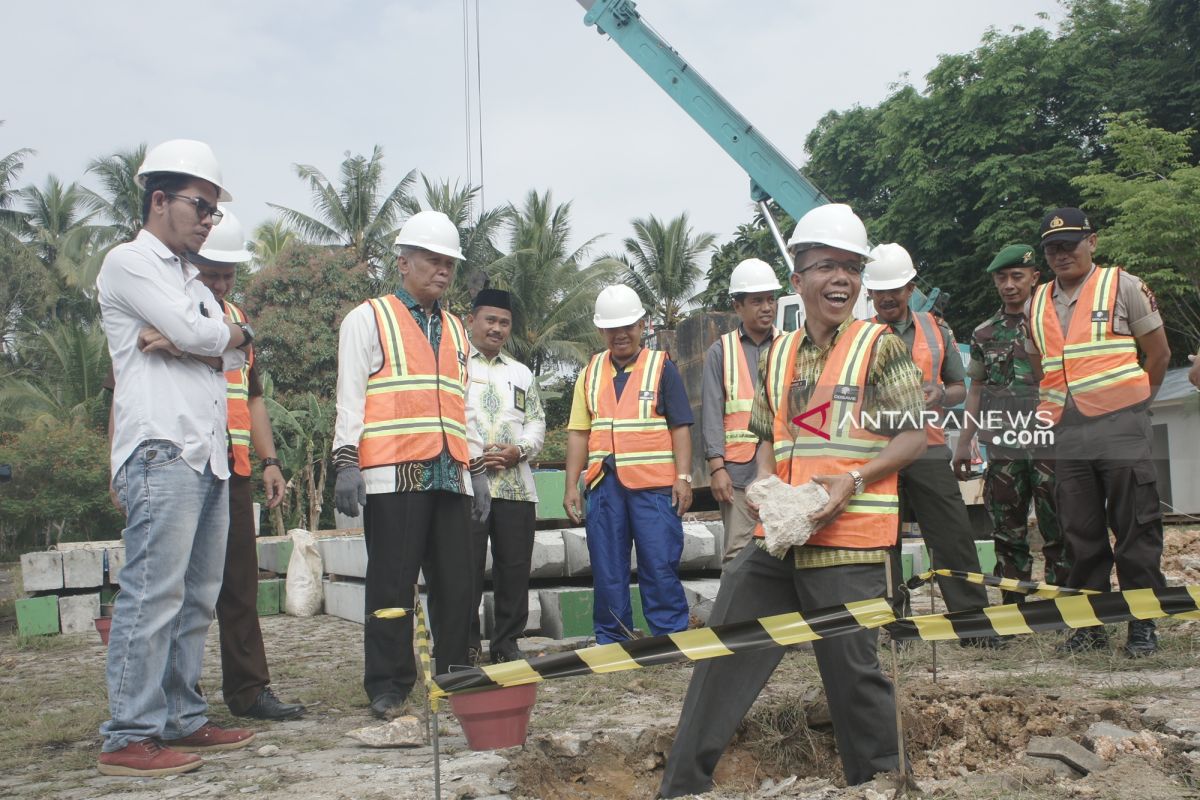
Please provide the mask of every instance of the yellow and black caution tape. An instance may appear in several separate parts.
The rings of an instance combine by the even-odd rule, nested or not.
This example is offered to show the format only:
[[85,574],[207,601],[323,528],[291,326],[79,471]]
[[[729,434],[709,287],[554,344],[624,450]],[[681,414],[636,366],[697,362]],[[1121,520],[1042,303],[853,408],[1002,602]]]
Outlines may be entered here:
[[560,678],[620,671],[688,660],[699,660],[844,635],[865,629],[885,627],[895,638],[933,641],[1060,630],[1172,616],[1200,620],[1200,586],[1160,589],[1143,589],[1060,597],[1047,602],[994,606],[976,610],[898,618],[887,600],[881,598],[819,609],[804,615],[795,612],[636,640],[624,641],[435,676],[431,694],[432,698],[467,691],[519,685]]
[[371,616],[381,619],[397,619],[407,616],[411,613],[411,609],[403,608],[386,608],[379,609],[371,613]]
[[967,582],[1000,588],[1005,591],[1038,596],[1045,598],[1053,598],[1086,594],[1099,594],[1094,590],[1061,587],[1041,582],[1004,578],[978,573],[944,569],[935,569],[917,575],[909,579],[905,585],[909,590],[916,589],[932,580],[936,576],[956,578]]
[[421,666],[424,684],[431,705],[431,709],[436,711],[438,706],[438,700],[442,695],[436,688],[432,674],[431,657],[425,620],[422,606],[418,600],[415,605],[415,637],[418,656]]

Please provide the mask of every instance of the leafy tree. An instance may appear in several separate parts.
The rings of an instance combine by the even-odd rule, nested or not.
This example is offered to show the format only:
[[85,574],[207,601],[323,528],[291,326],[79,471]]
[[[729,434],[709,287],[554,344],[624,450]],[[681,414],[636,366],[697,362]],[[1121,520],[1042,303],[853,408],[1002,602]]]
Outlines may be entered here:
[[105,335],[98,324],[75,321],[54,321],[43,327],[31,327],[20,335],[18,347],[22,362],[0,382],[0,410],[4,416],[35,427],[51,427],[55,424],[87,424],[102,429],[107,411],[107,400],[102,384],[111,364]]
[[[728,292],[729,282],[734,268],[744,259],[757,258],[773,266],[784,292],[789,292],[788,281],[788,267],[761,212],[757,212],[752,222],[739,225],[733,239],[719,246],[712,256],[709,269],[706,275],[707,286],[696,299],[702,308],[713,310],[725,310],[731,308],[731,300]],[[772,210],[779,230],[786,236],[794,226],[794,221],[785,213],[772,206]]]
[[19,229],[22,216],[20,212],[12,208],[15,198],[16,192],[14,188],[15,182],[24,168],[24,161],[37,152],[30,148],[21,148],[0,158],[0,235],[6,231],[11,233]]
[[632,220],[634,235],[623,240],[624,253],[620,258],[628,268],[627,281],[648,306],[654,321],[667,329],[674,329],[684,316],[687,307],[693,299],[692,291],[703,272],[700,262],[701,256],[715,243],[716,235],[709,233],[694,233],[686,212],[664,222],[653,215]]
[[88,320],[96,318],[98,310],[93,300],[93,289],[101,262],[98,251],[104,251],[105,229],[91,223],[95,212],[89,210],[85,190],[73,183],[64,185],[57,177],[49,175],[42,187],[29,186],[18,192],[26,207],[22,225],[22,237],[55,279],[54,316],[60,319],[70,318]]
[[145,158],[147,147],[144,142],[129,150],[122,150],[92,160],[87,167],[87,173],[95,175],[101,186],[101,191],[82,189],[91,207],[108,226],[106,237],[108,245],[129,241],[135,238],[142,225],[142,190],[136,180],[136,174]]
[[373,295],[372,282],[366,265],[355,260],[355,253],[349,249],[332,249],[310,245],[293,245],[282,252],[274,263],[251,276],[244,288],[245,307],[254,322],[257,333],[255,347],[265,369],[270,371],[280,392],[289,395],[311,392],[322,398],[333,397],[336,384],[338,327],[347,312]]
[[315,166],[294,164],[297,175],[310,187],[315,216],[274,204],[267,204],[279,212],[283,221],[307,241],[318,244],[336,244],[353,252],[353,263],[369,264],[376,272],[386,267],[392,261],[393,241],[400,217],[414,207],[409,191],[415,179],[414,169],[384,195],[383,149],[376,144],[370,157],[346,152],[339,171],[340,184],[336,185]]
[[57,290],[53,277],[31,251],[14,237],[0,236],[0,354],[12,358],[21,320],[25,318],[40,320],[50,316]]
[[0,493],[0,550],[11,553],[44,548],[66,541],[118,539],[124,523],[109,501],[108,486],[110,476],[109,449],[105,435],[90,427],[74,422],[55,422],[49,425],[0,435],[0,462],[13,465],[13,479]]
[[[330,468],[329,455],[331,451],[335,418],[335,403],[309,392],[287,401],[286,406],[274,398],[269,380],[264,382],[264,398],[271,420],[278,454],[288,478],[283,504],[271,510],[272,525],[277,535],[283,535],[288,528],[299,527],[315,531],[322,527],[321,520]],[[331,514],[326,514],[327,521],[332,521]]]
[[254,264],[259,269],[273,265],[283,251],[296,242],[296,235],[279,219],[274,219],[262,223],[256,228],[253,235],[252,250],[254,257]]
[[510,254],[494,262],[488,270],[492,285],[511,292],[513,304],[513,331],[507,348],[537,375],[563,364],[582,364],[598,343],[589,319],[597,292],[616,275],[617,265],[607,258],[585,265],[592,238],[571,249],[570,203],[554,204],[551,191],[540,194],[531,190],[520,208],[513,208],[508,219]]

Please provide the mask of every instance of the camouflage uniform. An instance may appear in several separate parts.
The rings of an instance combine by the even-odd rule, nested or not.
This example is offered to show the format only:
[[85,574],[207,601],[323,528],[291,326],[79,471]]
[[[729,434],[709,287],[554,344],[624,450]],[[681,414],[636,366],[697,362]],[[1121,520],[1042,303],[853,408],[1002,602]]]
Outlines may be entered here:
[[[990,432],[980,429],[980,442],[987,445],[988,465],[984,479],[984,500],[993,523],[997,576],[1030,580],[1033,560],[1029,545],[1028,510],[1032,498],[1044,545],[1045,581],[1065,586],[1069,570],[1069,561],[1055,508],[1053,463],[1044,451],[1004,447],[992,443]],[[1002,309],[974,330],[970,350],[969,378],[983,382],[980,413],[981,421],[988,412],[1001,412],[1006,420],[1031,418],[1038,405],[1038,386],[1025,345],[1029,330],[1024,316],[1007,314]],[[1023,596],[1005,592],[1005,602],[1018,602]]]

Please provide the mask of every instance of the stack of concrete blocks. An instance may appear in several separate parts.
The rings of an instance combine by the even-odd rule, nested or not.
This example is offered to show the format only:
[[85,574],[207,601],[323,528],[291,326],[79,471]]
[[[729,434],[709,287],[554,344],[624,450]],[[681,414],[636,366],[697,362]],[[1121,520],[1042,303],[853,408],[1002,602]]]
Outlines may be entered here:
[[101,591],[106,587],[105,564],[107,559],[109,574],[107,584],[116,584],[125,551],[119,541],[63,544],[56,550],[27,553],[20,556],[24,592],[30,596],[16,600],[18,627],[21,636],[43,635],[58,633],[84,633],[94,630],[94,620],[100,616]]

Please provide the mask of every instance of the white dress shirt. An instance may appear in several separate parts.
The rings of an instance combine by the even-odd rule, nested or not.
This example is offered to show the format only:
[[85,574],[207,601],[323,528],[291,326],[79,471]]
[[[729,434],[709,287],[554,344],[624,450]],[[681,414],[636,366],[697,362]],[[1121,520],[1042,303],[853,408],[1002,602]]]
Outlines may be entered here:
[[[474,423],[485,446],[493,444],[514,444],[525,448],[528,459],[536,456],[542,449],[545,433],[545,417],[532,373],[526,366],[502,352],[494,359],[490,359],[472,346],[467,407],[473,412]],[[490,495],[494,499],[537,502],[536,488],[528,461],[523,459],[513,468],[488,471]]]
[[[333,452],[346,445],[358,448],[363,431],[367,382],[369,376],[383,368],[384,356],[374,310],[364,302],[348,313],[341,323],[339,336],[335,431],[332,446]],[[367,494],[388,493],[397,491],[396,470],[393,466],[381,466],[361,470]],[[466,409],[466,434],[469,458],[474,459],[482,456],[482,441],[477,432],[469,402]],[[469,469],[464,465],[462,479],[465,494],[474,495]],[[442,337],[451,335],[443,324]]]
[[105,257],[97,281],[98,297],[115,379],[113,402],[114,426],[111,447],[111,464],[114,475],[142,441],[167,440],[182,448],[182,460],[199,473],[208,465],[219,479],[229,478],[226,426],[226,380],[223,373],[196,359],[174,357],[163,351],[144,353],[137,348],[140,330],[152,326],[185,353],[223,359],[225,369],[238,369],[246,362],[242,350],[225,351],[231,338],[220,303],[198,277],[197,269],[177,256],[154,235],[142,229],[134,241],[116,246]]

